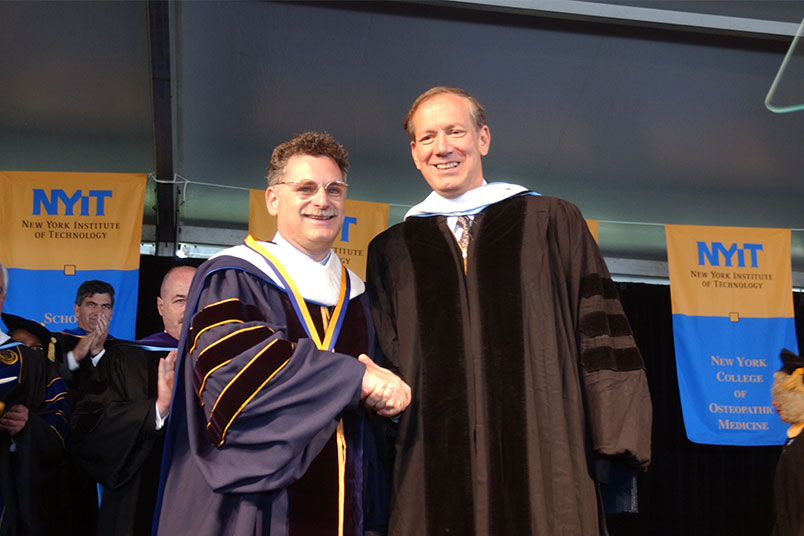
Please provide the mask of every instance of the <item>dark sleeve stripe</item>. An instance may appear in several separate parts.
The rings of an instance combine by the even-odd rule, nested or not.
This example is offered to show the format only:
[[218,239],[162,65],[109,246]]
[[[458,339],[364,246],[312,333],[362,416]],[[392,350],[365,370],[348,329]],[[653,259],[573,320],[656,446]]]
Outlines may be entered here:
[[225,386],[210,413],[209,421],[206,428],[208,439],[214,445],[220,447],[224,443],[227,430],[242,410],[289,361],[293,351],[293,345],[288,341],[281,339],[275,339],[258,354]]
[[597,295],[607,299],[611,299],[619,297],[616,285],[610,278],[602,278],[598,273],[593,273],[582,278],[580,284],[580,293],[582,298],[588,298]]
[[619,349],[607,346],[586,349],[582,352],[581,361],[583,368],[588,372],[595,372],[601,370],[623,371],[638,370],[644,368],[642,358],[638,349],[632,346]]
[[623,314],[608,314],[603,311],[595,311],[583,316],[580,323],[580,332],[585,336],[591,338],[604,335],[615,337],[624,336],[629,336],[632,334],[627,317]]
[[222,325],[229,323],[242,323],[242,320],[227,320],[218,323],[207,326],[202,330],[195,334],[190,334],[192,337],[192,345],[188,353],[191,354],[195,351],[197,340],[200,335],[207,330]]
[[232,322],[247,322],[264,320],[258,309],[253,305],[245,305],[238,299],[232,298],[208,305],[194,316],[188,334],[188,339],[191,343],[190,354],[194,350],[198,337],[205,331],[213,327]]
[[274,333],[271,329],[262,325],[245,328],[234,332],[216,341],[200,351],[199,355],[194,368],[194,385],[200,398],[207,379],[211,373],[221,366],[229,362],[232,356],[238,355],[266,340]]

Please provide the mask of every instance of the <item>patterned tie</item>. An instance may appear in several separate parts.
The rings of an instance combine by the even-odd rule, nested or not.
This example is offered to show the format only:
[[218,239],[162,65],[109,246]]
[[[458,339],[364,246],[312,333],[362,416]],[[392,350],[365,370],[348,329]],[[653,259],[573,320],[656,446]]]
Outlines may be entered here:
[[458,217],[457,224],[462,230],[462,233],[458,241],[460,247],[464,257],[465,258],[467,254],[467,251],[470,239],[470,229],[473,222],[469,216],[463,215]]

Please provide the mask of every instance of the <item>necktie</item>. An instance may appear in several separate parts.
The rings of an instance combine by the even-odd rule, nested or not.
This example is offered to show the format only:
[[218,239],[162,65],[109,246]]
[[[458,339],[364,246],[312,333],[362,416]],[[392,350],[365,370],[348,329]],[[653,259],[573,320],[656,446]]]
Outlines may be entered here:
[[462,233],[458,241],[460,247],[464,257],[466,257],[468,246],[470,239],[470,229],[472,224],[472,220],[469,216],[463,215],[458,217],[457,224],[462,230]]

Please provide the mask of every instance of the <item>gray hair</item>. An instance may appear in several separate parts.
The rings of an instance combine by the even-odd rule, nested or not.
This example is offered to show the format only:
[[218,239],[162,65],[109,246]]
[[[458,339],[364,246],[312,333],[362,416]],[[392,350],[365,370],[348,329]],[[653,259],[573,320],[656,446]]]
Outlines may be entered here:
[[294,156],[326,156],[331,158],[338,166],[341,172],[343,181],[345,182],[349,165],[348,151],[328,133],[312,132],[304,132],[281,144],[274,149],[268,166],[267,175],[268,186],[276,185],[282,181],[288,161]]
[[779,416],[783,421],[791,423],[804,423],[804,386],[801,374],[788,374],[782,370],[774,372],[774,382],[771,388],[772,395],[779,408]]

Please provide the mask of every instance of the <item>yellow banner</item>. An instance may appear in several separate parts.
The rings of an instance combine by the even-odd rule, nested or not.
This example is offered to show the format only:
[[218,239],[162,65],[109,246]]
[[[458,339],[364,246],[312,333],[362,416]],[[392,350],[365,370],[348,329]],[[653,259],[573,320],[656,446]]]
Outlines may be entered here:
[[598,235],[599,221],[595,220],[585,219],[586,222],[591,234],[596,242],[598,242]]
[[735,323],[740,318],[768,318],[793,317],[791,250],[791,233],[789,229],[690,226],[684,225],[666,225],[668,264],[671,286],[672,313],[686,315],[728,317]]
[[[344,225],[340,238],[334,242],[333,249],[345,265],[359,276],[365,280],[367,247],[372,238],[387,228],[389,208],[389,204],[351,200],[347,199],[345,203],[345,214]],[[276,219],[268,214],[265,201],[265,190],[250,190],[249,199],[249,233],[257,239],[265,241],[273,239],[276,232]]]
[[2,204],[0,223],[4,236],[0,246],[0,257],[7,266],[38,270],[58,270],[73,271],[111,269],[138,270],[146,178],[145,174],[31,172],[6,172],[0,172],[0,197]]

